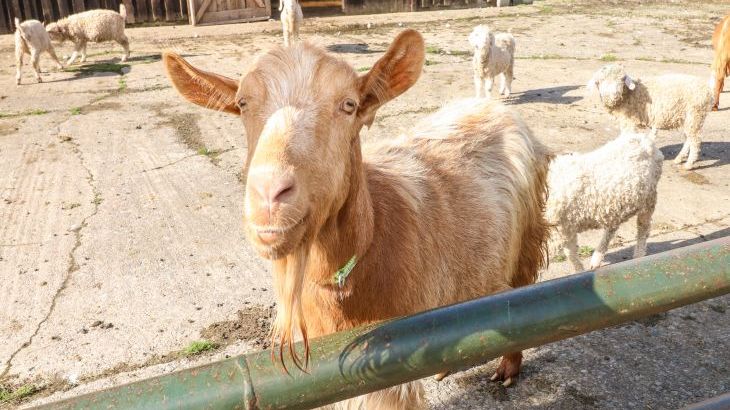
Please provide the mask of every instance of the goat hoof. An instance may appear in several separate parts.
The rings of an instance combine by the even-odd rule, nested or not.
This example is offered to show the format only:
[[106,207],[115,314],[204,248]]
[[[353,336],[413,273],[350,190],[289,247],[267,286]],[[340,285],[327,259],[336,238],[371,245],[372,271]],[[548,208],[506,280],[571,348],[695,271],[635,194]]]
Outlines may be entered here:
[[450,371],[446,371],[435,375],[434,378],[435,380],[439,382],[441,381],[450,374]]
[[502,383],[503,387],[508,387],[512,385],[513,383],[513,378],[511,377],[509,377]]

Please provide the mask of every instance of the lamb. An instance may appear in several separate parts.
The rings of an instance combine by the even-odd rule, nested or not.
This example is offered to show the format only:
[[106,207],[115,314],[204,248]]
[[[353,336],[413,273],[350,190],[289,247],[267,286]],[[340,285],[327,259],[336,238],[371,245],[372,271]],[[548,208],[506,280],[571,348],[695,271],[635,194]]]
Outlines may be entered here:
[[514,58],[516,43],[511,33],[494,33],[485,25],[477,25],[469,36],[469,43],[474,47],[473,64],[473,74],[476,96],[490,98],[494,78],[501,74],[500,94],[508,97],[511,92],[511,83],[513,78]]
[[609,64],[597,71],[587,85],[588,90],[597,89],[601,102],[608,112],[619,119],[622,130],[635,130],[640,127],[650,127],[655,131],[659,129],[665,130],[683,127],[686,139],[681,150],[674,161],[677,165],[686,159],[685,169],[692,169],[700,154],[700,132],[713,103],[712,91],[705,80],[692,76],[680,74],[669,74],[647,79],[634,79],[627,74],[623,66],[616,64]]
[[713,35],[712,42],[714,53],[714,57],[712,67],[712,78],[711,80],[714,84],[714,102],[712,110],[717,111],[719,107],[719,98],[724,86],[724,78],[730,76],[730,14],[722,19],[716,27]]
[[[238,80],[194,68],[177,54],[165,53],[162,58],[172,83],[181,95],[195,104],[235,115],[242,120],[249,149],[245,165],[247,182],[244,200],[245,229],[252,245],[264,259],[271,260],[277,299],[277,313],[273,334],[281,358],[287,347],[296,365],[307,367],[307,339],[533,283],[544,261],[548,227],[543,215],[549,154],[515,112],[498,103],[476,98],[457,102],[432,115],[405,135],[362,145],[360,130],[372,124],[378,109],[413,86],[421,73],[426,54],[423,38],[417,31],[407,30],[401,33],[368,73],[359,75],[351,65],[306,42],[273,49],[260,56]],[[417,408],[422,397],[419,385],[410,384],[367,395],[361,408],[374,409]],[[493,378],[509,386],[519,372],[523,354],[516,350],[504,356]],[[302,338],[304,350],[297,352],[291,343]]]
[[21,23],[17,16],[14,20],[16,28],[15,37],[16,77],[16,84],[21,85],[21,72],[23,61],[23,56],[30,53],[31,59],[31,63],[36,75],[37,80],[40,84],[42,80],[40,73],[39,60],[41,52],[47,52],[55,62],[59,69],[63,68],[55,53],[51,40],[42,23],[36,20],[27,20]]
[[74,52],[68,61],[68,65],[74,62],[79,52],[81,53],[81,63],[86,61],[86,46],[89,41],[96,42],[115,41],[123,47],[124,51],[121,61],[125,62],[129,55],[129,42],[124,32],[126,15],[126,7],[120,3],[120,12],[102,9],[91,10],[69,16],[46,26],[46,30],[54,41],[62,42],[68,40],[74,43]]
[[577,234],[586,230],[603,228],[603,235],[591,258],[590,269],[600,266],[609,244],[619,226],[633,216],[637,215],[637,241],[633,257],[641,257],[645,255],[651,220],[657,198],[657,185],[661,175],[663,156],[654,143],[656,133],[652,131],[647,135],[624,130],[618,138],[589,153],[572,153],[557,156],[551,163],[548,176],[549,194],[546,209],[546,220],[555,226],[562,248],[567,252],[567,257],[577,271],[583,271],[583,266],[578,256]]
[[280,0],[279,7],[283,29],[284,45],[288,47],[297,39],[299,38],[299,28],[303,20],[303,15],[301,7],[297,0]]

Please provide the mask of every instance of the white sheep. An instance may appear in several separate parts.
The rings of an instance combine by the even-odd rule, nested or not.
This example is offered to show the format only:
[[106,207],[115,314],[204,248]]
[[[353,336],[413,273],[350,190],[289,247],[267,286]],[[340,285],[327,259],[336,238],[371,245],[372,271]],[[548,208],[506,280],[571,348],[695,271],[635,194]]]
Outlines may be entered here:
[[511,92],[511,83],[513,78],[514,58],[516,43],[511,33],[494,33],[485,25],[477,25],[469,36],[469,43],[474,47],[473,64],[473,73],[476,96],[490,98],[494,78],[501,74],[501,81],[500,94],[508,97]]
[[54,23],[47,25],[46,29],[52,40],[62,42],[69,39],[74,45],[74,51],[67,64],[71,64],[81,52],[81,63],[86,61],[86,46],[89,41],[95,42],[116,41],[123,47],[124,51],[121,61],[125,62],[129,55],[129,42],[124,32],[126,15],[126,10],[123,4],[120,4],[120,12],[100,9],[87,11],[69,16]]
[[612,64],[605,66],[596,72],[588,84],[588,90],[597,89],[602,103],[608,112],[619,119],[622,130],[635,130],[642,127],[648,127],[655,131],[659,129],[665,130],[683,128],[686,139],[681,150],[674,161],[677,165],[686,159],[685,169],[692,169],[700,154],[700,133],[706,117],[711,109],[714,99],[711,88],[705,79],[683,74],[670,74],[644,79],[635,79],[629,76],[621,65]]
[[56,63],[58,68],[62,69],[63,67],[56,55],[50,39],[42,23],[36,20],[27,20],[21,23],[17,17],[14,20],[16,28],[15,35],[16,78],[16,84],[21,85],[21,72],[23,61],[23,56],[30,53],[31,59],[31,64],[34,70],[38,83],[42,82],[40,74],[39,60],[41,52],[47,52]]
[[297,0],[280,0],[279,6],[280,16],[283,28],[284,45],[287,46],[291,45],[294,41],[299,38],[299,28],[303,20],[303,15],[301,7]]
[[637,215],[637,240],[633,257],[641,257],[645,255],[651,220],[657,198],[657,185],[661,175],[663,156],[654,143],[656,133],[643,134],[624,130],[619,137],[591,152],[559,155],[551,163],[548,176],[549,195],[546,207],[546,220],[555,226],[562,247],[577,271],[583,271],[583,266],[578,256],[577,234],[592,229],[603,229],[603,235],[591,258],[591,269],[600,266],[609,244],[619,225],[633,216]]

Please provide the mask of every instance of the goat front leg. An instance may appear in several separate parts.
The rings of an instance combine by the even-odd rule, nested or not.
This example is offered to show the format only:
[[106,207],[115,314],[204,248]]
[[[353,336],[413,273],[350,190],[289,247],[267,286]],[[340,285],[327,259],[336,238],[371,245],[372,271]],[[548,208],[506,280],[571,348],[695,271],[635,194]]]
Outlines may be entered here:
[[563,248],[568,260],[571,262],[576,272],[582,272],[584,269],[583,265],[578,255],[577,232],[561,232],[561,236],[563,237],[562,248]]
[[594,251],[592,255],[590,265],[590,269],[595,269],[600,267],[611,240],[615,234],[618,227],[609,227],[604,229],[602,237],[598,246]]
[[476,97],[480,98],[484,97],[483,88],[483,81],[481,77],[475,74],[474,77],[474,82]]
[[689,138],[686,138],[680,151],[677,155],[674,160],[673,159],[674,164],[681,164],[687,157],[689,152],[690,146]]
[[699,159],[700,155],[701,147],[701,140],[699,135],[699,131],[692,130],[688,135],[685,142],[689,147],[689,151],[687,161],[684,165],[685,170],[690,170],[694,168],[695,162]]
[[497,369],[490,379],[492,381],[502,381],[503,387],[508,387],[514,383],[514,380],[520,371],[522,359],[523,357],[521,352],[517,352],[515,353],[510,353],[503,356]]
[[85,41],[82,45],[81,52],[81,57],[80,62],[83,63],[86,61],[87,55],[87,44]]
[[74,43],[74,50],[71,56],[67,62],[67,65],[71,65],[75,60],[78,55],[80,50],[81,50],[81,45],[76,43]]
[[125,62],[128,58],[130,53],[129,48],[129,42],[127,37],[123,34],[121,38],[117,42],[123,47],[124,53],[121,58],[121,62]]

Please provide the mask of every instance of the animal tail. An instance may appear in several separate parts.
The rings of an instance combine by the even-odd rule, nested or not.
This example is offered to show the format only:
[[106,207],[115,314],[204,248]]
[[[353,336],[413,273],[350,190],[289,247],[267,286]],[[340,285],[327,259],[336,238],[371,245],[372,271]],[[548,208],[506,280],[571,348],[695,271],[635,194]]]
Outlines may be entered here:
[[126,22],[127,15],[126,8],[123,3],[120,3],[119,12],[120,16],[121,15],[125,22]]
[[18,32],[20,36],[23,40],[27,42],[29,40],[28,39],[26,35],[21,26],[21,23],[18,17],[15,17],[14,20],[15,25]]

